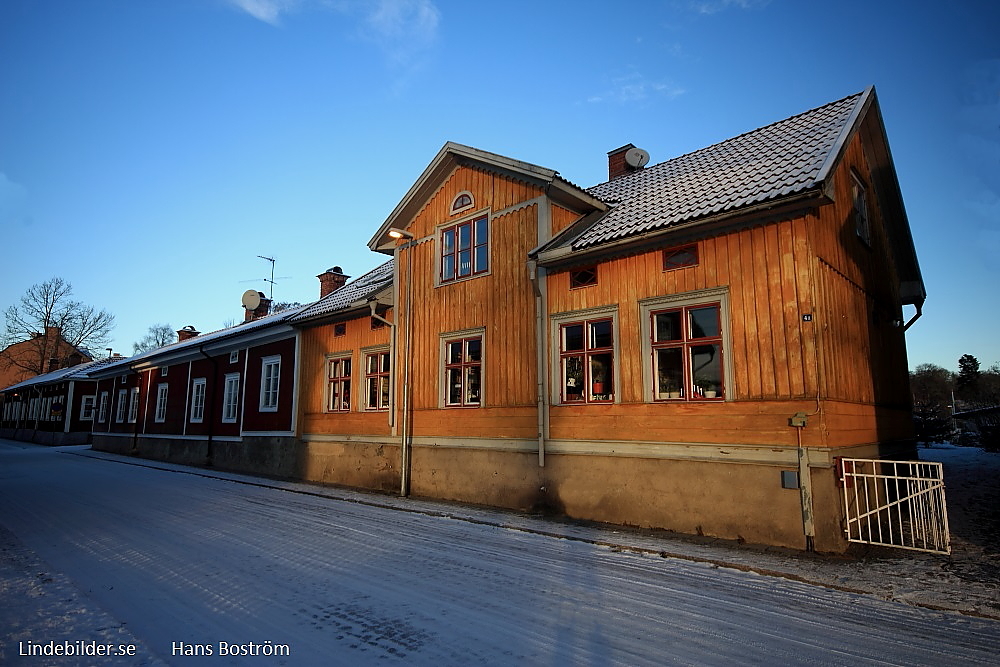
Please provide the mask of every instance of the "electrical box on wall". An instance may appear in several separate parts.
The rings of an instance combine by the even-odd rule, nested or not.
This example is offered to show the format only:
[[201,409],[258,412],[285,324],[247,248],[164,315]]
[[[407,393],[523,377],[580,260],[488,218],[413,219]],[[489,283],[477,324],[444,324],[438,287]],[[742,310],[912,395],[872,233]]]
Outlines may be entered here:
[[789,489],[798,489],[799,487],[798,471],[781,471],[781,478],[782,488]]

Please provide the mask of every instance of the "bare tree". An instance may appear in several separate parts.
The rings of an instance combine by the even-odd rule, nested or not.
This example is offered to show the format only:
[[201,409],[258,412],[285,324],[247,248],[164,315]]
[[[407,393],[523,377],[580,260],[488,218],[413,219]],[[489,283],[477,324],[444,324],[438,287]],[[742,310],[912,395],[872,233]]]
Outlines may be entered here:
[[72,299],[73,290],[70,283],[57,276],[42,283],[31,286],[20,299],[18,304],[11,305],[5,312],[5,326],[2,337],[2,345],[8,349],[1,362],[8,367],[15,367],[33,375],[45,372],[55,363],[58,368],[80,361],[80,351],[92,357],[90,350],[104,348],[110,340],[116,318],[108,312]]
[[162,347],[177,341],[177,334],[168,322],[150,326],[146,334],[138,341],[133,343],[133,354],[137,354]]

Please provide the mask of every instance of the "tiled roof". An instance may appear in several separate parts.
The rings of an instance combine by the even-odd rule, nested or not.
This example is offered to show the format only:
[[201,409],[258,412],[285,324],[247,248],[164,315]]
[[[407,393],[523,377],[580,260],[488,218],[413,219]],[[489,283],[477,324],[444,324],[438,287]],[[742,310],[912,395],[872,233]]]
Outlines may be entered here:
[[608,213],[570,242],[574,249],[581,249],[726,212],[809,190],[820,184],[827,174],[829,160],[839,151],[843,135],[850,127],[850,120],[863,103],[866,93],[859,93],[708,147],[629,174],[588,189],[589,193],[614,206]]
[[88,379],[89,372],[123,359],[118,357],[111,357],[79,364],[74,366],[53,371],[30,378],[19,383],[3,389],[2,391],[7,391],[21,389],[31,386],[42,384],[48,384],[72,380]]
[[333,313],[342,310],[359,301],[366,299],[380,291],[392,282],[394,261],[390,260],[330,293],[318,301],[305,307],[290,320],[294,322],[298,322]]
[[[162,355],[171,354],[203,346],[209,343],[231,337],[237,336],[269,326],[279,325],[286,322],[307,306],[299,306],[247,322],[242,322],[230,327],[198,335],[183,341],[179,341],[134,355],[113,360],[115,363],[107,364],[108,368],[120,365],[130,365],[149,360]],[[95,371],[99,369],[93,368],[89,371]]]

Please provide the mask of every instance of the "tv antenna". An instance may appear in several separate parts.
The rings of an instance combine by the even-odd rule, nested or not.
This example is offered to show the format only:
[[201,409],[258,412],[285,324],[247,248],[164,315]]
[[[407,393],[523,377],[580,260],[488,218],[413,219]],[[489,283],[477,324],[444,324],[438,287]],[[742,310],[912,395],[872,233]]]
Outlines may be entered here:
[[[273,290],[277,280],[289,278],[291,276],[282,276],[277,279],[275,279],[274,273],[276,260],[275,258],[258,255],[257,257],[265,260],[271,263],[270,279],[263,277],[263,281],[269,284],[269,299],[273,300]],[[256,282],[256,278],[255,280],[240,281],[244,283],[251,282]]]

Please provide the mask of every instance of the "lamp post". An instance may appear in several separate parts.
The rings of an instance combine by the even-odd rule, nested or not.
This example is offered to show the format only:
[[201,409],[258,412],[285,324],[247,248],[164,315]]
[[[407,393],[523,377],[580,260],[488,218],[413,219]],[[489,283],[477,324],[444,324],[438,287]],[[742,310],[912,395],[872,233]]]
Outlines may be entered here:
[[[412,312],[412,253],[410,253],[407,269],[406,296],[406,305],[401,318],[405,322],[404,337],[405,355],[403,359],[402,416],[401,423],[401,470],[400,495],[404,497],[409,496],[411,459],[409,405],[410,370],[412,363],[411,347],[412,329],[410,321]],[[388,236],[398,241],[405,239],[407,243],[399,244],[394,248],[394,260],[398,289],[400,270],[399,261],[401,254],[401,250],[410,247],[415,235],[398,228],[389,228]]]

